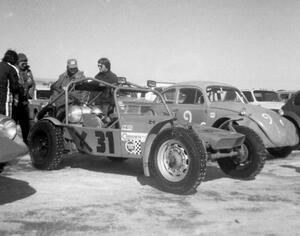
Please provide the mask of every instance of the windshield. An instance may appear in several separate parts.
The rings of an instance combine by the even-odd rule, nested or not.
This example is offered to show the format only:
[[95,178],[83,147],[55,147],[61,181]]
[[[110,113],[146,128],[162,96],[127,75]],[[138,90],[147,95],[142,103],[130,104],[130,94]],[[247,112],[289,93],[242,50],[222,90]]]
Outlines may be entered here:
[[163,101],[162,98],[156,91],[136,90],[122,88],[117,91],[116,97],[119,110],[121,114],[135,115],[148,116],[171,116],[168,110],[166,105]]
[[236,102],[247,103],[247,101],[241,92],[237,89],[233,87],[225,86],[209,86],[208,88],[207,86],[206,93],[207,97],[210,102]]
[[281,101],[277,93],[273,91],[266,91],[260,90],[256,90],[253,92],[255,97],[257,101],[266,102],[279,102]]

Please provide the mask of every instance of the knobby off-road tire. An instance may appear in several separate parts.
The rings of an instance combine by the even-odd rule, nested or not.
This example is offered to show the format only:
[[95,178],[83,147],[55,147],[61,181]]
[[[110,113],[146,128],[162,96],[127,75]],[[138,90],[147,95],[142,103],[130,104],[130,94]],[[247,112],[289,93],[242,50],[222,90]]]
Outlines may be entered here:
[[31,159],[33,166],[39,169],[47,170],[51,170],[58,169],[63,157],[62,158],[64,148],[62,128],[55,125],[49,121],[45,120],[41,120],[36,123],[32,128],[29,135],[29,150]]
[[186,129],[177,127],[164,130],[157,136],[152,145],[151,148],[149,163],[149,169],[151,177],[153,177],[159,186],[160,189],[167,192],[178,194],[188,194],[193,193],[204,178],[206,174],[206,163],[207,159],[206,150],[204,145],[196,133],[191,129]]
[[293,150],[293,148],[291,147],[284,147],[280,148],[269,148],[267,149],[268,151],[273,157],[278,158],[286,158]]
[[266,150],[262,140],[258,134],[250,128],[243,126],[233,126],[237,132],[245,135],[245,140],[242,146],[244,150],[244,155],[240,160],[237,158],[223,158],[218,160],[218,164],[224,173],[234,178],[247,179],[253,179],[256,175],[260,173],[265,163],[266,157]]

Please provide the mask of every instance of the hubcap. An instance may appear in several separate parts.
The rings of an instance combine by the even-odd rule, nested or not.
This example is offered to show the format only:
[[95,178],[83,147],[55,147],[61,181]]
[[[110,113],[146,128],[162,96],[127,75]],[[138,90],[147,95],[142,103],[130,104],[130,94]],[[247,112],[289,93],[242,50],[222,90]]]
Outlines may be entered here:
[[178,182],[185,178],[187,174],[189,167],[189,157],[187,152],[184,146],[181,142],[172,139],[167,141],[162,144],[158,151],[157,158],[158,167],[162,175],[168,180],[174,182]]

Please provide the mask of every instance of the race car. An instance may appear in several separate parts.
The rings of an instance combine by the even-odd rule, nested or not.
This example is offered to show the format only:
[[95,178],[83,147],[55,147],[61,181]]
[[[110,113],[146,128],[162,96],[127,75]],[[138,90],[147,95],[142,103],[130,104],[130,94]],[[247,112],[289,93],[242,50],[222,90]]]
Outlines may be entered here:
[[19,157],[28,153],[28,149],[27,147],[22,140],[17,134],[17,127],[15,122],[10,118],[1,114],[0,115],[0,171],[1,173],[3,169],[6,164],[17,159]]
[[[187,194],[193,192],[205,177],[207,160],[217,161],[221,169],[227,174],[235,178],[248,179],[254,178],[263,168],[265,161],[265,156],[263,150],[258,150],[258,153],[249,159],[244,143],[244,135],[231,131],[213,128],[200,125],[182,124],[178,123],[160,93],[151,89],[139,87],[128,82],[123,78],[118,78],[119,83],[114,85],[92,78],[87,78],[70,82],[62,93],[55,98],[38,113],[38,121],[32,128],[29,135],[29,149],[33,166],[39,169],[48,170],[58,169],[63,158],[63,154],[83,153],[101,157],[108,157],[112,160],[121,161],[130,158],[142,158],[144,174],[155,179],[159,188],[165,191],[178,194]],[[89,92],[89,98],[84,101],[78,99],[79,94]],[[57,106],[57,100],[65,98],[63,106]]]
[[[249,142],[254,146],[258,145],[263,146],[275,157],[287,157],[299,142],[299,140],[295,126],[288,120],[272,110],[258,106],[249,104],[240,90],[235,87],[228,84],[210,81],[193,81],[178,83],[165,89],[162,93],[171,110],[176,113],[178,120],[183,122],[187,122],[195,124],[204,124],[212,127],[221,128],[227,128],[227,124],[228,120],[234,120],[234,129],[238,132],[246,135],[246,143]],[[259,139],[253,138],[254,134],[258,135]],[[253,152],[249,149],[249,155],[253,155]],[[152,80],[150,84],[154,84]]]

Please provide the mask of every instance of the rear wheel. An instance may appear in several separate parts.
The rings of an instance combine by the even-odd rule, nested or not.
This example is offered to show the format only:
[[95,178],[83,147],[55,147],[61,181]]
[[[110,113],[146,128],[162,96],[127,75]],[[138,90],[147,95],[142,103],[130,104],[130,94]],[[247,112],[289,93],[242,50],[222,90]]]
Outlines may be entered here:
[[267,149],[269,153],[273,156],[277,158],[286,158],[293,150],[293,148],[291,147],[284,147],[280,148],[269,148]]
[[167,129],[163,131],[157,136],[152,145],[150,154],[149,167],[150,174],[156,181],[162,190],[173,193],[180,194],[188,194],[193,192],[205,177],[206,173],[206,149],[196,133],[191,129],[177,128]]
[[266,159],[266,153],[264,145],[259,135],[251,129],[247,127],[243,126],[236,126],[234,127],[237,132],[245,135],[245,140],[242,146],[242,155],[238,157],[233,157],[218,159],[218,163],[223,172],[230,176],[234,178],[248,179],[252,179],[258,174],[259,174],[263,167]]
[[60,164],[62,160],[63,150],[64,149],[63,140],[62,128],[56,126],[52,123],[46,120],[41,120],[36,123],[32,128],[29,135],[29,148],[31,159],[33,166],[39,169],[49,170],[58,169]]

